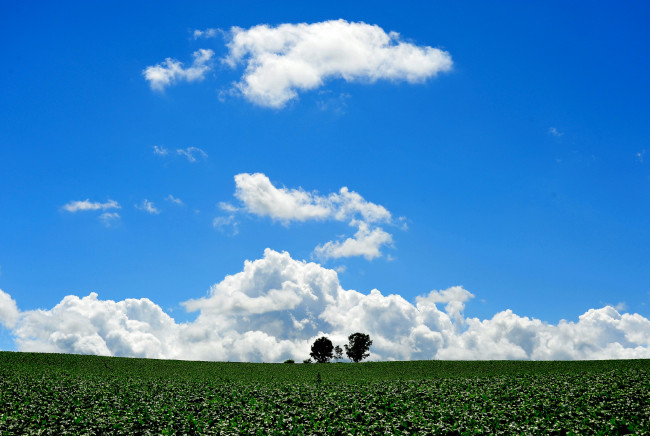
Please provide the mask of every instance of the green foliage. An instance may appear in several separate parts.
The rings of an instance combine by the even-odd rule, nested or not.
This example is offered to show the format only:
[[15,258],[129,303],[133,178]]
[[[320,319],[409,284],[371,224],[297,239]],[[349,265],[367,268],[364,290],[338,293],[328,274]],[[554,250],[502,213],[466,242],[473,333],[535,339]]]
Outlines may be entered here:
[[0,352],[0,434],[144,434],[561,434],[642,434],[650,432],[650,360],[568,362],[515,362],[511,361],[457,362],[438,361],[347,363],[335,365],[298,365],[172,361],[49,354]]
[[330,361],[333,357],[333,353],[334,347],[331,341],[327,337],[323,336],[315,340],[311,348],[310,356],[318,363],[326,363]]
[[284,361],[284,363],[289,364],[293,364],[296,362],[292,359],[288,359]]
[[355,363],[359,362],[365,358],[369,356],[369,349],[373,342],[367,334],[361,333],[355,333],[348,336],[349,344],[343,346],[345,347],[347,356]]

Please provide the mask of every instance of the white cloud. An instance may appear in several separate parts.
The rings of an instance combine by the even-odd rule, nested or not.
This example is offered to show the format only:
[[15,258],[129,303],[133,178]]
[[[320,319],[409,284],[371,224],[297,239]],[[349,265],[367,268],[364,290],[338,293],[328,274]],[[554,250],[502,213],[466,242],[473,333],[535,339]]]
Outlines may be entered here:
[[359,194],[353,191],[349,191],[347,187],[342,187],[338,193],[330,194],[328,200],[335,219],[343,221],[353,217],[359,217],[364,221],[370,223],[387,222],[391,222],[391,214],[385,207],[367,201]]
[[450,359],[471,359],[478,355],[483,359],[524,359],[547,360],[583,359],[636,358],[646,358],[650,356],[650,320],[638,315],[621,314],[609,305],[599,309],[591,309],[579,317],[578,322],[561,321],[556,325],[550,325],[539,320],[519,316],[508,310],[496,314],[492,319],[482,321],[472,318],[466,320],[467,330],[455,337],[454,343],[439,353],[439,358]]
[[221,210],[232,213],[237,212],[239,209],[233,205],[229,203],[225,202],[219,202],[219,204],[218,205]]
[[564,135],[564,133],[559,131],[554,127],[550,127],[548,130],[549,134],[556,137],[560,137]]
[[106,227],[111,227],[112,223],[120,219],[120,215],[118,213],[114,212],[105,212],[99,216],[99,219],[103,222]]
[[153,145],[154,154],[162,156],[166,156],[168,155],[168,151],[165,147],[161,146]]
[[177,154],[181,155],[186,157],[188,161],[193,163],[200,159],[207,159],[208,155],[202,149],[195,147],[189,147],[185,149],[176,149]]
[[[180,156],[184,156],[188,161],[193,163],[198,161],[200,159],[207,159],[208,156],[206,152],[201,149],[197,147],[188,147],[184,149],[177,149],[176,154]],[[154,154],[161,156],[169,156],[169,150],[163,147],[159,146],[153,146]]]
[[636,159],[639,163],[643,163],[644,161],[644,159],[646,151],[645,149],[641,151],[636,153],[635,155]]
[[243,173],[235,176],[236,189],[235,196],[241,201],[248,212],[262,216],[266,216],[286,223],[293,220],[302,221],[313,219],[323,219],[331,215],[331,211],[324,199],[301,189],[276,188],[266,175],[259,173],[251,174]]
[[239,232],[238,226],[239,224],[234,215],[230,214],[232,215],[216,217],[213,220],[213,227],[216,228],[223,233],[232,236],[236,236]]
[[205,38],[213,38],[217,36],[219,32],[219,29],[213,28],[209,28],[204,30],[196,29],[193,32],[193,37],[196,41],[196,39]]
[[129,299],[118,302],[107,300],[99,300],[96,293],[92,293],[83,298],[71,295],[64,298],[60,303],[50,310],[36,310],[24,312],[14,332],[17,338],[16,343],[21,351],[59,352],[88,354],[147,357],[176,356],[174,346],[179,327],[161,308],[147,299]]
[[342,115],[346,112],[347,102],[352,96],[348,93],[342,93],[335,95],[330,91],[324,90],[319,92],[319,98],[316,103],[319,108],[323,111],[330,111],[338,115]]
[[308,192],[300,189],[276,188],[267,176],[261,173],[250,174],[242,173],[234,176],[236,187],[235,195],[243,204],[245,209],[250,213],[271,218],[282,222],[333,219],[340,221],[345,221],[356,217],[370,223],[391,221],[391,213],[384,207],[365,200],[361,195],[343,186],[338,193],[333,193],[326,196],[319,195],[315,192]]
[[[308,357],[311,345],[318,336],[326,335],[336,344],[344,344],[348,335],[358,331],[368,333],[373,340],[370,360],[459,359],[573,359],[650,358],[650,320],[638,314],[621,314],[610,306],[589,310],[575,322],[561,321],[555,325],[503,311],[486,320],[464,317],[461,310],[473,295],[461,287],[455,287],[418,297],[414,305],[398,295],[385,295],[376,289],[367,294],[341,288],[336,272],[315,263],[295,260],[288,254],[266,249],[262,259],[245,262],[243,270],[212,286],[206,296],[183,303],[187,310],[199,313],[193,322],[177,323],[149,299],[129,299],[117,302],[99,299],[95,292],[83,298],[68,296],[52,309],[18,312],[14,305],[8,317],[18,348],[23,351],[41,351],[181,359],[279,362],[289,358],[300,360]],[[445,310],[439,310],[437,303],[447,304]],[[10,301],[8,294],[0,293],[0,297]]]
[[242,63],[246,65],[245,74],[236,86],[247,99],[259,105],[279,108],[298,96],[298,92],[322,87],[326,80],[339,78],[349,82],[354,81],[370,83],[383,79],[413,83],[422,82],[452,68],[452,61],[449,53],[436,48],[416,45],[403,41],[397,32],[387,33],[377,25],[371,25],[361,22],[350,22],[340,19],[310,24],[282,24],[276,27],[260,25],[247,29],[233,27],[230,31],[229,52],[225,60],[233,68]]
[[234,214],[240,209],[229,203],[223,202],[219,202],[218,206],[222,210],[229,213],[229,215],[216,217],[213,220],[213,227],[218,229],[221,232],[230,236],[236,236],[239,232],[239,223]]
[[154,66],[149,66],[143,70],[143,74],[153,90],[162,91],[167,87],[179,81],[186,81],[190,82],[203,80],[206,73],[211,70],[210,61],[215,53],[208,49],[201,49],[193,53],[193,62],[191,67],[183,68],[183,63],[171,58],[167,58],[164,62]]
[[184,204],[182,200],[180,198],[176,198],[172,195],[170,194],[165,198],[169,201],[180,206],[181,206]]
[[392,244],[392,236],[379,227],[373,227],[377,223],[390,223],[392,219],[390,212],[384,207],[366,200],[359,194],[343,186],[339,191],[325,196],[300,189],[276,188],[265,174],[257,173],[253,174],[243,173],[235,176],[236,191],[234,196],[242,202],[244,211],[260,216],[267,216],[286,225],[293,221],[324,220],[348,221],[350,225],[359,228],[354,236],[343,241],[331,241],[315,248],[315,254],[321,259],[362,256],[369,260],[381,256],[380,247]]
[[614,307],[618,312],[622,312],[627,311],[627,309],[628,307],[626,303],[622,301],[615,305]]
[[314,251],[317,257],[323,259],[347,257],[360,256],[364,256],[368,261],[381,256],[380,248],[384,245],[392,243],[392,236],[379,227],[370,230],[366,222],[355,222],[358,226],[358,230],[353,237],[348,238],[343,241],[330,241],[322,245],[316,247]]
[[135,205],[136,209],[144,211],[150,214],[160,214],[160,210],[155,207],[154,203],[146,199],[144,199],[142,203],[138,205],[138,204]]
[[100,210],[119,209],[122,207],[115,201],[110,199],[104,203],[96,202],[92,202],[88,199],[81,201],[72,201],[63,206],[63,209],[69,212],[74,213],[81,211],[95,211]]
[[465,303],[474,297],[474,295],[460,286],[455,286],[445,290],[439,291],[432,291],[426,296],[422,296],[416,297],[416,303],[423,306],[430,304],[441,303],[446,303],[445,310],[450,317],[456,321],[456,327],[462,326],[464,322],[463,312],[465,307]]
[[[227,33],[213,28],[193,30],[193,39],[212,38],[223,32],[227,40],[228,54],[221,60],[233,68],[245,64],[245,70],[241,79],[235,83],[232,91],[240,93],[251,102],[263,106],[281,108],[290,100],[297,98],[298,93],[322,87],[328,80],[341,79],[350,82],[372,83],[378,80],[403,81],[410,83],[420,83],[442,72],[450,71],[453,64],[450,54],[440,49],[427,46],[420,46],[404,41],[397,32],[386,32],[380,26],[340,19],[315,23],[284,24],[274,27],[267,25],[258,25],[247,29],[232,27]],[[214,55],[213,50],[201,49],[193,53],[194,60],[191,67],[185,69],[182,63],[170,57],[158,65],[148,67],[142,72],[152,89],[161,91],[177,82],[202,80],[207,72],[212,69],[211,60]],[[340,110],[345,106],[345,94],[341,94],[342,98],[319,103]]]
[[19,315],[19,311],[16,304],[15,300],[11,298],[11,296],[0,289],[0,324],[6,328],[10,329],[14,327],[18,319]]

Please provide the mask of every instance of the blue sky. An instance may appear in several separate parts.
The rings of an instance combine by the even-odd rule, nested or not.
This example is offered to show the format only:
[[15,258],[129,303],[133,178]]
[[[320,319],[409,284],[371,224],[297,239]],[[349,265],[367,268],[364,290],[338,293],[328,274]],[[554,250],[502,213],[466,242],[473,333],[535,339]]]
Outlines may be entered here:
[[[266,338],[276,353],[260,347],[255,354],[208,351],[188,356],[194,358],[268,361],[300,356],[319,333],[342,339],[353,325],[383,339],[373,358],[564,358],[648,356],[650,337],[650,211],[649,6],[642,4],[539,2],[425,2],[397,7],[393,2],[305,4],[301,2],[194,2],[190,5],[122,2],[4,2],[0,7],[3,63],[0,73],[0,287],[4,303],[0,348],[176,358],[186,352],[168,341],[182,329],[215,330],[205,349],[226,348],[222,338]],[[553,349],[547,340],[569,324],[578,333],[590,319],[621,322],[615,333],[606,329],[587,346],[576,339],[574,354]],[[324,277],[337,270],[338,294],[313,288],[312,297],[273,294],[279,276],[298,286],[319,287],[299,277],[305,264]],[[494,340],[502,329],[527,332],[531,344],[517,343],[515,332],[500,355],[471,346],[470,333]],[[161,334],[143,313],[125,308],[137,300],[167,321],[171,334]],[[383,325],[335,323],[339,317],[386,317]],[[63,327],[42,320],[68,316],[72,310],[81,323]],[[433,309],[445,326],[412,319]],[[244,283],[244,261],[260,270],[258,279]],[[123,320],[116,327],[99,326],[103,311]],[[326,300],[334,294],[332,306],[304,306],[304,299]],[[152,338],[146,347],[133,345],[135,330]],[[358,290],[356,309],[338,303]],[[431,344],[423,346],[415,336],[426,326]],[[92,291],[99,297],[91,315],[86,308]],[[401,327],[412,348],[399,349]],[[119,329],[122,346],[107,336]],[[499,316],[507,318],[514,329],[497,323]],[[603,354],[579,354],[587,347]],[[215,304],[232,310],[211,312]]]

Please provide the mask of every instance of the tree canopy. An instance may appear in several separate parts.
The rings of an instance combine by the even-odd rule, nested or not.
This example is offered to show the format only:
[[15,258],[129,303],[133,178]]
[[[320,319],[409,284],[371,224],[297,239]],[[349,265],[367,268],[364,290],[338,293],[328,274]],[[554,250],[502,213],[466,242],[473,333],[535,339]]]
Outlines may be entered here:
[[342,348],[338,345],[337,344],[334,348],[334,359],[338,360],[342,359],[343,353],[343,352]]
[[350,344],[344,345],[348,358],[354,362],[358,362],[369,356],[369,349],[373,342],[367,334],[361,333],[353,333],[348,338]]
[[331,341],[326,337],[324,336],[317,339],[313,344],[311,348],[310,356],[318,363],[325,363],[330,361],[333,357],[333,353],[334,347]]

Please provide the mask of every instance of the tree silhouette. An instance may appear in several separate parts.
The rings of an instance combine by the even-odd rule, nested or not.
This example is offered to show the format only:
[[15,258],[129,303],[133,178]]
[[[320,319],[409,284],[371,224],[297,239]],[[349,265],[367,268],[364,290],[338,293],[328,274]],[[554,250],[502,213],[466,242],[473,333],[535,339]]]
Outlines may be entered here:
[[369,349],[373,342],[367,334],[359,333],[353,333],[348,338],[350,344],[344,345],[346,351],[346,355],[355,363],[360,361],[369,356]]
[[332,343],[327,337],[323,336],[315,341],[312,346],[310,356],[318,363],[325,363],[333,358],[333,350],[334,348]]
[[342,348],[338,345],[334,347],[334,359],[338,360],[342,359],[343,353],[343,352]]

